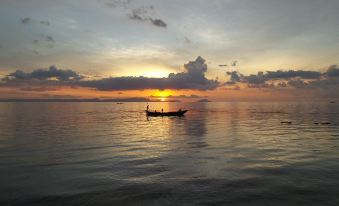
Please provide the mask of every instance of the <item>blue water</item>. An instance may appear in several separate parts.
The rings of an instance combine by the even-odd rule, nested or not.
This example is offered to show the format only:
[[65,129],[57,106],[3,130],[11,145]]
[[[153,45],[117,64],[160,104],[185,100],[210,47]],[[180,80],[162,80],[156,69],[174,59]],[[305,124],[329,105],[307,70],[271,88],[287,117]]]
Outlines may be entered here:
[[[183,117],[146,117],[143,111],[146,107],[146,103],[0,103],[0,205],[339,205],[339,105],[327,103],[151,103],[149,108],[166,111],[184,108],[191,110]],[[331,124],[320,124],[327,122]]]

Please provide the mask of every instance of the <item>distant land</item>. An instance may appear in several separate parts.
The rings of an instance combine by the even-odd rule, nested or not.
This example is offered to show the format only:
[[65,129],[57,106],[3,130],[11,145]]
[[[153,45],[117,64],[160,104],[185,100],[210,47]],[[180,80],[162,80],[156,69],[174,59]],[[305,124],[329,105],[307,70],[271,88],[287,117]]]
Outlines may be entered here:
[[56,98],[50,99],[45,99],[39,98],[41,99],[27,98],[26,99],[20,98],[4,99],[0,99],[0,102],[181,102],[178,100],[169,100],[167,101],[153,100],[146,98],[142,98],[136,97],[134,98],[115,98],[111,99],[93,98],[83,99],[77,98],[79,99],[72,98],[60,99]]
[[206,99],[201,99],[196,102],[212,102],[210,100]]

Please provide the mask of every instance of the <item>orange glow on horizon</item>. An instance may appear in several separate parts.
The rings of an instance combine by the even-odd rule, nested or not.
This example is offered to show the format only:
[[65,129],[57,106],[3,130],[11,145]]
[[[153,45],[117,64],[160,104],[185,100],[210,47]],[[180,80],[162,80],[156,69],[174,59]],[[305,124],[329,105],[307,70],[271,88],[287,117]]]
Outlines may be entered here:
[[169,90],[159,90],[157,91],[151,95],[155,97],[160,97],[162,99],[166,98],[174,94],[173,93],[173,92]]
[[[170,101],[195,102],[201,99],[207,99],[211,101],[265,101],[280,100],[287,101],[296,99],[296,94],[293,92],[287,89],[279,93],[274,92],[268,89],[263,89],[240,87],[239,89],[225,88],[219,88],[215,90],[206,91],[188,90],[153,90],[155,89],[137,90],[111,91],[102,91],[88,88],[78,87],[69,87],[65,86],[63,87],[55,87],[47,88],[47,90],[28,90],[23,92],[20,88],[0,88],[0,93],[4,94],[0,99],[13,98],[96,98],[103,99],[107,98],[121,99],[138,97],[151,100],[155,100],[163,102]],[[191,97],[191,95],[195,95],[197,97]]]

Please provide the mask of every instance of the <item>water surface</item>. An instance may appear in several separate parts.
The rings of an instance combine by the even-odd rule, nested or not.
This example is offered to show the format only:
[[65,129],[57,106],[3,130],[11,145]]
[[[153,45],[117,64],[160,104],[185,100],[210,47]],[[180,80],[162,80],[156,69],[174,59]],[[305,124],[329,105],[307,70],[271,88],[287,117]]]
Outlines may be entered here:
[[143,111],[146,107],[146,103],[0,103],[0,205],[339,205],[339,105],[327,103],[152,103],[149,108],[166,111],[186,108],[190,110],[184,117],[146,117]]

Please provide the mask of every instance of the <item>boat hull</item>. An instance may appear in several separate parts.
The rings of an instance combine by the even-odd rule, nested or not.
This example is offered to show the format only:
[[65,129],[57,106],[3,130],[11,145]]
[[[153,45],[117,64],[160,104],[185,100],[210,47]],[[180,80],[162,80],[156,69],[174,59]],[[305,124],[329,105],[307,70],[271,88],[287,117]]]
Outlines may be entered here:
[[185,110],[173,112],[157,112],[147,111],[147,110],[145,111],[147,116],[182,116],[189,110]]

